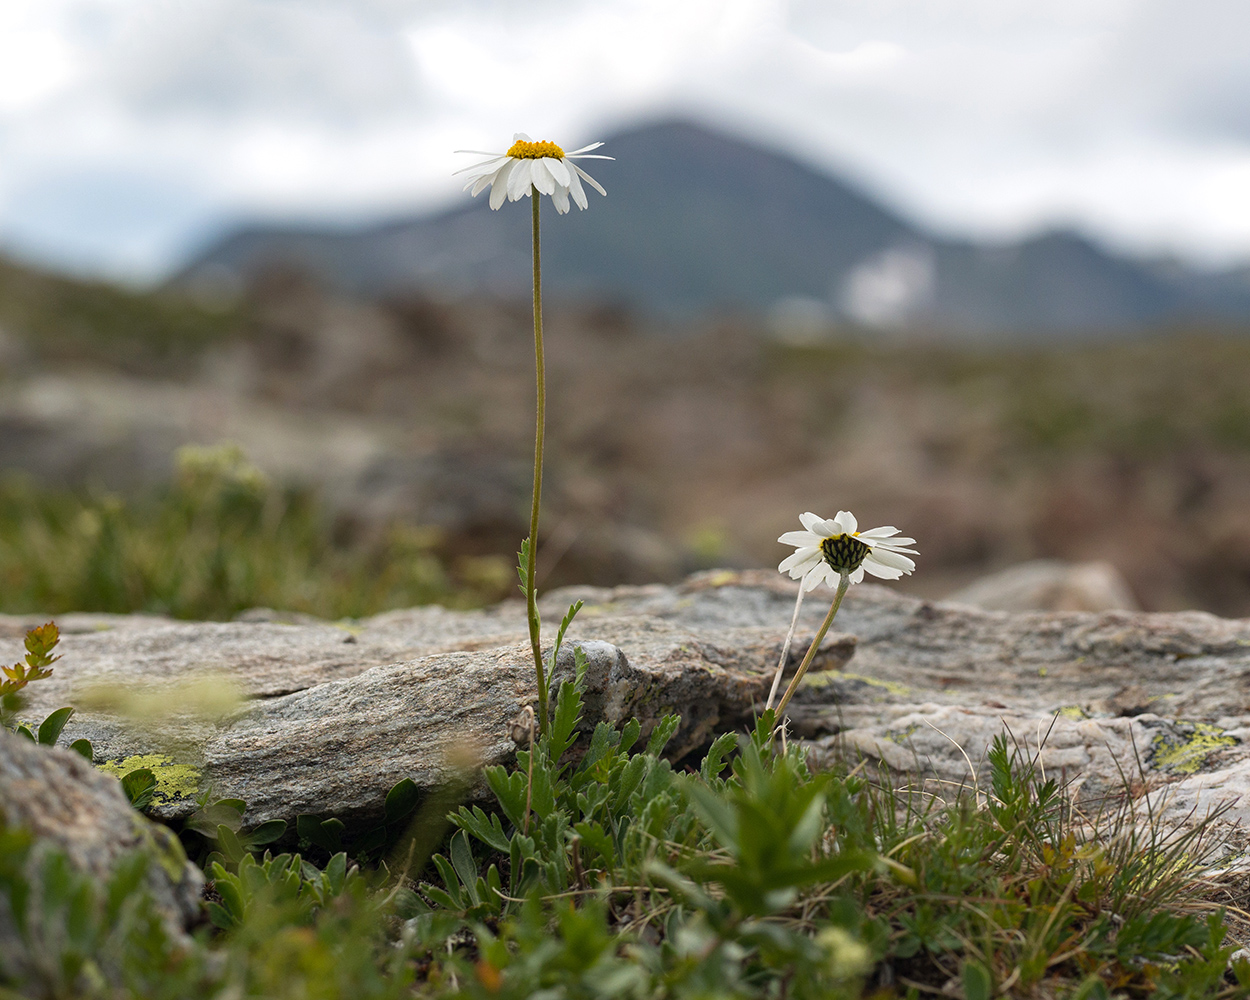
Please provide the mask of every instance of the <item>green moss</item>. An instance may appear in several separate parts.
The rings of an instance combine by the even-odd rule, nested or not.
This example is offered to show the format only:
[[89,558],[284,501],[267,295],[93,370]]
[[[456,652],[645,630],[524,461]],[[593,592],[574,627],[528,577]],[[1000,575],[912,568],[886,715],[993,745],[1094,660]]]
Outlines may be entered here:
[[1079,721],[1088,717],[1086,712],[1081,706],[1075,705],[1062,706],[1057,710],[1056,714],[1068,719],[1075,721]]
[[167,802],[192,798],[198,793],[201,774],[199,770],[189,765],[175,763],[169,756],[162,754],[133,755],[120,761],[107,761],[95,766],[99,769],[120,778],[131,771],[144,768],[151,770],[157,781],[154,801]]
[[1151,743],[1150,765],[1157,770],[1167,770],[1181,774],[1193,774],[1199,771],[1211,754],[1225,747],[1234,745],[1239,741],[1234,737],[1225,735],[1223,730],[1213,725],[1205,723],[1177,723],[1175,733],[1161,732],[1154,736]]
[[835,682],[839,678],[859,681],[876,688],[883,689],[895,697],[904,697],[911,694],[910,688],[903,684],[848,672],[827,671],[829,672],[810,673],[805,676],[800,686],[819,688],[827,686]]

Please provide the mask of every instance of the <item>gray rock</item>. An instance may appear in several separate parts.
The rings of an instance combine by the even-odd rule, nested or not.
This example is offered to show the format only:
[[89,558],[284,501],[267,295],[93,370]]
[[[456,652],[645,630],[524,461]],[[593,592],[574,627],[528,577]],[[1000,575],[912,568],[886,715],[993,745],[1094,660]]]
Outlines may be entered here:
[[[522,606],[511,602],[479,612],[453,612],[435,607],[396,611],[352,624],[196,623],[67,616],[63,656],[52,679],[31,686],[35,719],[79,696],[90,682],[170,691],[167,708],[140,730],[116,712],[96,708],[72,719],[64,738],[90,737],[102,759],[118,768],[142,754],[167,754],[154,768],[164,782],[158,815],[185,816],[196,784],[249,802],[248,823],[309,812],[365,820],[379,815],[387,789],[404,776],[428,790],[464,761],[507,762],[514,751],[513,725],[534,694]],[[1225,821],[1250,820],[1239,796],[1250,781],[1250,624],[1196,612],[1157,615],[1129,611],[1006,613],[907,597],[881,587],[862,584],[851,589],[832,634],[790,707],[791,733],[820,751],[867,755],[897,770],[949,782],[986,783],[985,749],[1003,727],[1048,770],[1074,782],[1083,795],[1155,795],[1169,818],[1231,806]],[[668,710],[684,716],[671,750],[678,755],[696,751],[718,730],[748,724],[763,703],[793,608],[795,586],[774,572],[714,572],[696,575],[677,586],[570,588],[546,595],[541,603],[547,641],[570,600],[587,602],[568,635],[590,658],[585,726],[637,716],[647,730]],[[245,701],[222,719],[196,717],[173,685],[195,675],[234,685]],[[814,594],[805,603],[791,657],[801,657],[828,605]],[[0,657],[17,655],[18,621],[12,621]],[[571,671],[571,652],[565,649],[558,672]]]
[[984,577],[948,595],[946,601],[971,605],[988,610],[1016,611],[1082,611],[1137,610],[1139,606],[1122,574],[1109,562],[1068,563],[1057,560],[1035,560],[1016,565]]
[[[216,796],[245,799],[248,824],[312,813],[366,821],[380,815],[388,788],[406,776],[426,790],[445,781],[468,758],[483,764],[507,762],[514,754],[513,724],[536,696],[522,604],[511,602],[483,612],[458,612],[432,607],[383,614],[357,624],[191,623],[67,616],[62,655],[50,679],[31,685],[27,716],[33,723],[63,704],[80,706],[61,739],[89,738],[100,764],[119,774],[140,766],[152,768],[159,782],[153,813],[166,819],[193,812],[195,790],[210,784]],[[694,750],[725,728],[745,724],[765,698],[789,620],[694,628],[637,613],[613,614],[610,603],[587,609],[569,636],[589,654],[586,727],[603,718],[618,722],[638,716],[647,732],[665,713],[676,712],[684,720],[670,747],[677,756]],[[826,637],[814,670],[842,668],[854,653],[854,639],[836,632]],[[235,689],[244,701],[221,718],[205,717],[204,687]],[[149,714],[138,720],[126,717],[124,696],[146,689]],[[543,604],[549,640],[567,604],[555,593]],[[8,646],[0,639],[0,656],[16,656],[23,619],[8,622]],[[572,672],[572,646],[562,652],[556,681]],[[797,637],[804,645],[815,631],[809,627]]]
[[[203,876],[186,858],[180,843],[168,828],[142,817],[127,801],[117,780],[98,771],[74,751],[39,746],[0,728],[0,819],[8,828],[23,830],[34,836],[33,847],[25,868],[26,879],[38,885],[40,861],[52,850],[63,853],[72,867],[100,882],[108,879],[121,857],[137,850],[150,855],[145,880],[156,910],[165,920],[171,932],[178,934],[198,915]],[[0,950],[10,971],[20,979],[40,975],[42,955],[28,953],[6,910],[0,906]],[[38,907],[36,892],[30,905]]]

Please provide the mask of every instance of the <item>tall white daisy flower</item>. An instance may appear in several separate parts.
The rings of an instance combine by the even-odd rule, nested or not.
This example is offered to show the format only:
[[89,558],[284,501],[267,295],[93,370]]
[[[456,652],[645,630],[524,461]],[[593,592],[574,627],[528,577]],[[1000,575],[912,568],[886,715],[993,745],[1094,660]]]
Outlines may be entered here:
[[492,210],[498,209],[506,199],[514,202],[531,195],[532,190],[550,196],[559,214],[568,213],[571,199],[582,210],[588,208],[588,199],[580,181],[585,181],[603,196],[606,192],[599,183],[572,161],[576,159],[614,159],[590,152],[604,145],[597,142],[567,153],[561,147],[550,141],[534,141],[521,132],[514,136],[514,143],[504,154],[462,149],[456,152],[484,155],[492,158],[455,172],[471,174],[465,188],[475,197],[488,187],[492,188],[489,202]]
[[835,518],[826,520],[808,511],[799,518],[805,530],[786,532],[777,541],[795,547],[795,551],[780,562],[778,570],[801,582],[790,627],[785,640],[766,707],[771,708],[783,673],[804,595],[823,582],[837,589],[830,610],[778,706],[776,716],[781,716],[797,688],[830,626],[850,585],[863,581],[865,571],[881,579],[894,580],[913,572],[916,563],[908,556],[917,554],[914,539],[900,536],[898,528],[888,526],[859,531],[857,519],[848,511],[839,511]]
[[[457,152],[478,153],[491,158],[456,172],[471,174],[466,187],[474,197],[490,186],[490,209],[498,209],[505,199],[515,201],[531,196],[533,267],[533,306],[536,388],[536,420],[533,487],[529,536],[522,541],[518,559],[518,572],[525,595],[531,650],[535,667],[538,706],[537,717],[540,732],[546,737],[549,727],[549,678],[541,651],[541,620],[538,612],[535,574],[544,458],[546,396],[545,363],[542,317],[540,225],[540,194],[550,195],[559,214],[568,213],[571,201],[584,210],[588,204],[582,179],[604,196],[606,191],[572,159],[614,159],[590,152],[603,145],[598,142],[567,153],[552,141],[535,142],[519,132],[505,154],[463,150]],[[557,636],[557,650],[565,629],[582,604],[578,601],[570,610]]]

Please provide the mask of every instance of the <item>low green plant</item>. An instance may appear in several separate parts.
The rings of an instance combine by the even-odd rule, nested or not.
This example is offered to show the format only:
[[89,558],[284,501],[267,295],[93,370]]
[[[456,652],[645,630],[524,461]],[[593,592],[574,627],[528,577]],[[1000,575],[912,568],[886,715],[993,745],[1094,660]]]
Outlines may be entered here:
[[331,516],[308,491],[275,488],[234,446],[182,449],[174,482],[160,493],[125,500],[93,491],[74,493],[45,489],[19,479],[0,479],[0,610],[12,613],[86,611],[125,613],[141,611],[199,620],[228,619],[247,608],[268,607],[333,619],[363,616],[394,608],[435,602],[458,607],[476,606],[504,596],[506,563],[501,556],[494,579],[478,565],[461,576],[436,554],[437,533],[397,525],[359,544],[335,541]]
[[[464,805],[451,811],[452,833],[415,882],[425,849],[394,839],[385,860],[364,866],[352,860],[347,826],[310,816],[295,830],[325,862],[318,868],[304,854],[268,852],[260,842],[279,829],[241,831],[242,802],[204,802],[187,826],[210,838],[208,926],[178,947],[145,926],[138,882],[123,891],[134,915],[106,927],[108,891],[51,868],[54,903],[37,911],[26,901],[46,890],[23,882],[30,842],[9,831],[0,856],[1,913],[43,913],[32,937],[54,960],[42,973],[66,996],[450,997],[697,998],[916,996],[952,991],[968,1000],[1008,997],[1232,998],[1250,996],[1250,964],[1232,963],[1226,914],[1211,901],[1219,879],[1207,866],[1203,826],[1167,831],[1126,796],[1088,814],[1004,734],[991,745],[984,786],[939,793],[866,768],[812,770],[800,746],[776,744],[771,711],[751,733],[724,733],[711,744],[697,770],[680,771],[660,755],[680,724],[673,716],[656,723],[644,746],[640,724],[581,726],[586,659],[575,649],[573,676],[558,687],[549,732],[518,753],[516,767],[486,769],[496,806]],[[404,785],[395,793],[391,827],[415,823],[429,806]],[[23,974],[6,970],[2,985],[40,996]]]
[[[23,691],[28,684],[51,677],[52,665],[61,655],[52,655],[60,639],[59,629],[53,621],[27,631],[24,642],[26,650],[24,661],[9,667],[0,666],[0,724],[21,736],[44,745],[56,745],[75,708],[63,707],[50,714],[35,728],[18,720],[17,715],[24,705]],[[71,742],[71,748],[89,760],[93,758],[93,747],[87,739],[79,739]]]

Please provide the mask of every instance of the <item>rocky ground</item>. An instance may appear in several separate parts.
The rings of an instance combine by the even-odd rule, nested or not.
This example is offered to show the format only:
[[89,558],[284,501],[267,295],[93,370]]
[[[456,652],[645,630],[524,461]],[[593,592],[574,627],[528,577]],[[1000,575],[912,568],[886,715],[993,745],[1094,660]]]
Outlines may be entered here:
[[[31,686],[33,720],[67,703],[80,706],[62,739],[91,738],[98,765],[116,771],[149,765],[160,779],[154,814],[171,819],[192,812],[195,789],[211,783],[216,795],[246,800],[248,824],[307,813],[364,823],[378,818],[390,786],[407,776],[428,792],[467,763],[508,762],[525,730],[518,724],[534,693],[521,605],[508,602],[483,611],[453,612],[434,607],[392,612],[357,622],[294,621],[261,611],[235,623],[185,623],[138,616],[69,615],[62,619],[64,656],[51,679]],[[980,787],[989,740],[1006,729],[1015,745],[1091,804],[1114,796],[1148,802],[1165,823],[1188,823],[1221,809],[1220,837],[1239,852],[1250,810],[1250,623],[1197,612],[1002,612],[921,599],[863,584],[853,590],[793,704],[791,732],[820,755],[858,756],[947,789]],[[541,603],[549,637],[571,599],[587,602],[568,636],[590,658],[586,724],[638,717],[646,733],[665,712],[680,712],[683,724],[670,748],[678,759],[697,752],[719,731],[747,725],[762,706],[794,603],[794,586],[773,572],[713,571],[670,585],[568,588],[547,594]],[[805,603],[795,646],[800,655],[826,609],[815,596]],[[26,620],[0,621],[0,658],[16,658]],[[571,669],[567,647],[559,671]]]
[[[1023,348],[836,340],[797,345],[744,318],[676,330],[653,329],[614,309],[552,305],[548,315],[549,439],[540,574],[543,584],[675,582],[696,568],[773,565],[783,554],[774,541],[805,510],[853,509],[865,522],[897,524],[919,540],[925,569],[901,586],[917,596],[941,597],[993,570],[1034,558],[1108,561],[1123,575],[1132,601],[1149,610],[1201,609],[1250,616],[1250,411],[1245,404],[1250,338],[1159,337],[1130,343]],[[528,522],[533,394],[530,319],[525,303],[351,302],[328,296],[290,276],[276,276],[252,291],[230,328],[164,359],[117,334],[91,347],[0,330],[0,468],[64,486],[91,483],[131,493],[167,482],[177,446],[234,441],[277,482],[315,485],[337,511],[336,538],[364,537],[393,519],[435,528],[448,559],[491,556],[507,571]]]

